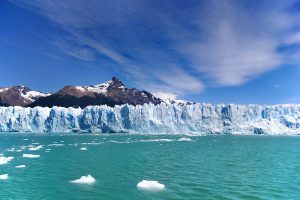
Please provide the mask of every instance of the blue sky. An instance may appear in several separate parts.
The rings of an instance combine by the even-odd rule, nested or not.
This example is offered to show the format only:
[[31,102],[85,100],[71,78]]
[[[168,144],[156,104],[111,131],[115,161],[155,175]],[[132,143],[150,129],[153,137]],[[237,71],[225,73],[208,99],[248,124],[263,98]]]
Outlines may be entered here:
[[88,85],[104,82],[116,76],[129,86],[147,90],[161,96],[170,96],[193,101],[216,103],[260,103],[264,104],[287,103],[300,103],[300,47],[300,1],[253,1],[237,0],[185,1],[121,0],[115,1],[85,0],[33,0],[29,1],[15,0],[8,1],[4,0],[0,4],[0,86],[6,86],[22,84],[36,90],[54,92],[65,85]]

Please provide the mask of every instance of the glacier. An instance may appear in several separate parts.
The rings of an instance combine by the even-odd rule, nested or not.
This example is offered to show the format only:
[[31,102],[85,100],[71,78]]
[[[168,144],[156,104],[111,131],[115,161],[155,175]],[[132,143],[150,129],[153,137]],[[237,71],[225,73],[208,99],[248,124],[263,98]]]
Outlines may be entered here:
[[162,103],[158,105],[151,104],[147,104],[134,106],[125,104],[111,107],[105,105],[101,106],[89,106],[83,109],[77,108],[51,107],[53,108],[43,107],[26,108],[17,106],[13,107],[0,107],[0,132],[27,132],[44,134],[61,133],[127,133],[158,134],[265,134],[278,135],[283,134],[292,135],[296,135],[300,134],[300,105],[249,105],[223,104],[215,105],[203,103],[185,104],[176,104]]

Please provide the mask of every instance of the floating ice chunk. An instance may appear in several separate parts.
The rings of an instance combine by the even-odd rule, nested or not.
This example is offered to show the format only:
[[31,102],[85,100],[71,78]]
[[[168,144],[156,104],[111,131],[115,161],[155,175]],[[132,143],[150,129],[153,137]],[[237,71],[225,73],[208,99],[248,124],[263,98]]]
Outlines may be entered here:
[[[27,146],[21,146],[20,145],[20,149],[23,150],[27,148],[28,147]],[[33,147],[32,146],[28,146],[29,147]]]
[[137,185],[138,188],[146,190],[161,190],[165,189],[165,185],[158,182],[159,181],[148,180],[144,180],[140,182]]
[[163,142],[172,142],[174,140],[170,139],[157,139],[152,141]]
[[82,176],[78,179],[71,181],[70,181],[71,183],[84,184],[92,184],[96,182],[96,179],[91,176],[92,175],[88,175],[86,176]]
[[20,149],[18,150],[15,151],[17,152],[21,152],[23,150]]
[[15,168],[25,168],[27,166],[23,165],[17,165],[19,166],[15,166]]
[[26,141],[29,139],[26,138],[22,140]]
[[0,165],[5,164],[6,164],[13,159],[15,158],[13,157],[8,157],[0,156]]
[[29,154],[23,154],[23,157],[30,158],[39,158],[40,156],[41,155]]
[[43,145],[39,145],[39,146],[29,148],[30,151],[35,151],[39,150],[43,148]]
[[50,144],[46,146],[55,146],[59,147],[60,146],[64,146],[64,144],[63,144],[53,143],[55,144]]
[[4,174],[0,175],[0,180],[7,180],[8,178],[8,174]]
[[144,139],[146,140],[142,139],[141,138],[140,142],[171,142],[174,140],[170,139],[165,139],[161,138],[163,139]]
[[11,149],[7,149],[7,151],[12,152],[16,151],[15,150],[15,148],[9,148]]
[[178,141],[193,141],[189,138],[187,138],[183,137],[183,138],[178,139]]
[[83,147],[81,148],[79,149],[83,151],[89,150],[85,147]]

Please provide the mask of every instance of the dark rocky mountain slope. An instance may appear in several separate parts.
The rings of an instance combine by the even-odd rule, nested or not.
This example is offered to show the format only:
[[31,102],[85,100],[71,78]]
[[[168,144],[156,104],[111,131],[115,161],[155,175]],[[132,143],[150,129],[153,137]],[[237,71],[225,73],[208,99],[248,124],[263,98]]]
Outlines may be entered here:
[[24,106],[28,105],[32,103],[41,97],[45,97],[51,95],[32,90],[30,88],[20,85],[18,86],[14,86],[10,87],[0,88],[0,106]]
[[125,87],[123,83],[119,80],[114,77],[110,81],[101,84],[88,86],[66,86],[57,92],[53,94],[48,96],[42,97],[31,103],[26,106],[33,107],[37,106],[46,107],[60,106],[67,107],[85,107],[91,105],[105,105],[112,106],[124,104],[141,105],[147,103],[159,104],[163,101],[146,91],[140,91],[134,88],[129,89]]

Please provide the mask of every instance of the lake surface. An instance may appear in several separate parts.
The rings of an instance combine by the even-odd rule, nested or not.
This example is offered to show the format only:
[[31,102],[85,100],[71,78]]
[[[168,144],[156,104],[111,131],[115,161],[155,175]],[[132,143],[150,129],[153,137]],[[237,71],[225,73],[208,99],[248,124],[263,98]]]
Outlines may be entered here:
[[[0,165],[0,175],[8,173],[8,179],[0,181],[0,199],[40,199],[60,199],[64,200],[79,199],[98,199],[131,200],[152,199],[220,199],[300,199],[300,137],[284,136],[232,136],[228,135],[206,136],[160,135],[105,135],[49,136],[4,135],[0,136],[0,152],[6,157],[15,157],[10,162]],[[154,180],[165,185],[165,189],[157,190],[147,190],[136,187],[141,180]],[[69,182],[90,174],[97,181],[93,184],[81,184]],[[23,154],[41,155],[37,158],[23,157]],[[25,165],[25,168],[14,168],[19,165]],[[88,150],[80,150],[84,147]]]

